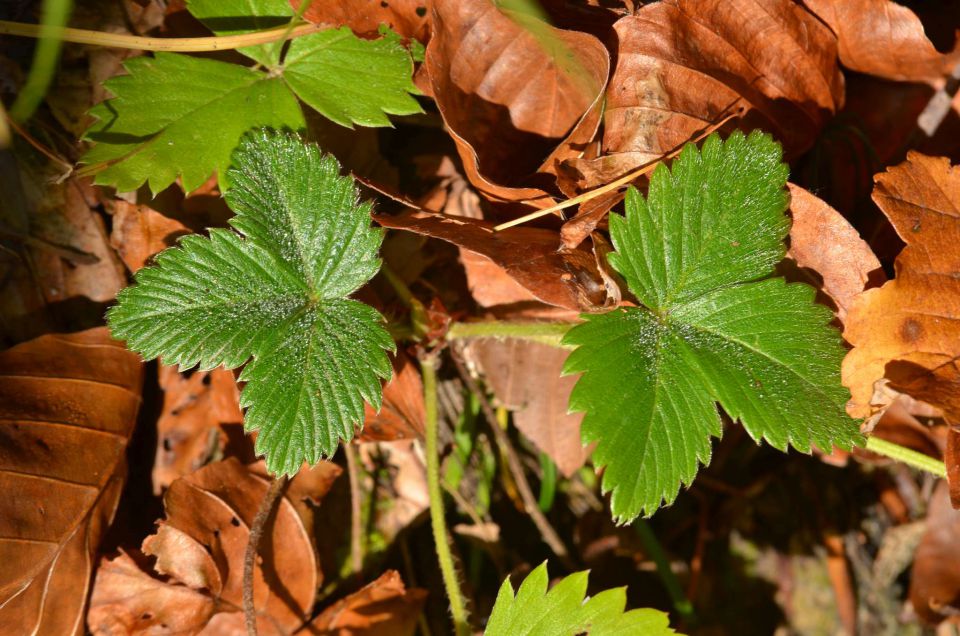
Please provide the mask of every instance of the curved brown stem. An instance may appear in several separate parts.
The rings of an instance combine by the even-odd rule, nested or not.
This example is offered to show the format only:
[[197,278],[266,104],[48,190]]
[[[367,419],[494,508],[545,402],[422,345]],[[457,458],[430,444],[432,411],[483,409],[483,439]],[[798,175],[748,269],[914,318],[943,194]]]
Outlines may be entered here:
[[264,529],[288,481],[286,474],[272,480],[261,502],[252,524],[244,557],[242,598],[246,627],[248,636],[257,636],[257,617],[253,594],[254,573],[259,542]]

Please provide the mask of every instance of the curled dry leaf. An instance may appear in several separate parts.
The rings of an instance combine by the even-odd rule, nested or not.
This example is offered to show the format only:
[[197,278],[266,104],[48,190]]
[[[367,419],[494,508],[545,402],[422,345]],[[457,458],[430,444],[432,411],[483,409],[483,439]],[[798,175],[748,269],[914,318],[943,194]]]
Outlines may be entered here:
[[382,405],[378,413],[369,404],[365,404],[365,417],[363,429],[354,438],[354,442],[385,441],[422,438],[424,430],[425,411],[422,382],[418,370],[406,354],[401,350],[392,357],[393,377],[384,387]]
[[114,204],[113,227],[109,241],[129,270],[135,272],[142,268],[154,255],[175,243],[177,238],[193,232],[178,220],[170,218],[145,205],[138,205],[119,200]]
[[[429,35],[429,24],[427,18],[427,0],[339,0],[335,2],[312,2],[302,16],[307,20],[314,23],[340,26],[345,24],[355,33],[362,36],[377,37],[381,23],[386,25],[403,37],[416,39],[425,43]],[[300,9],[301,0],[289,0],[295,11]]]
[[595,134],[600,122],[603,93],[609,71],[609,53],[598,39],[585,33],[556,29],[529,16],[501,11],[492,0],[435,0],[430,6],[433,34],[426,52],[425,65],[439,110],[461,156],[468,179],[488,199],[500,201],[537,200],[529,204],[545,208],[553,203],[543,189],[550,186],[557,162],[577,156]]
[[69,335],[45,335],[0,353],[0,470],[4,495],[0,499],[0,629],[2,634],[82,634],[84,613],[96,548],[114,513],[126,476],[125,449],[136,420],[142,381],[142,360],[111,339],[105,327]]
[[470,342],[464,349],[465,357],[476,366],[501,405],[512,410],[516,427],[541,450],[550,457],[565,476],[569,477],[583,465],[588,454],[581,441],[580,428],[583,413],[569,414],[567,410],[570,394],[578,376],[562,376],[562,367],[570,351],[535,342],[512,339],[501,340],[483,339]]
[[942,482],[937,487],[930,502],[927,517],[927,528],[916,550],[910,581],[909,597],[918,615],[926,622],[936,624],[951,616],[956,617],[960,611],[960,551],[956,548],[960,542],[960,511],[951,509],[947,484]]
[[883,282],[884,274],[879,261],[869,246],[843,216],[820,199],[799,186],[787,183],[791,195],[790,212],[793,220],[790,232],[790,247],[786,255],[800,267],[812,270],[823,280],[811,282],[829,296],[835,304],[837,317],[843,322],[847,312],[855,297],[868,286]]
[[[185,590],[194,590],[209,598],[208,620],[201,626],[210,633],[234,633],[217,630],[242,629],[242,591],[243,561],[251,525],[269,482],[259,471],[232,458],[206,466],[174,482],[163,497],[167,516],[155,533],[144,540],[142,550],[156,559],[154,569],[170,590],[156,589],[150,595],[156,605],[147,606],[143,597],[117,594],[117,576],[133,577],[123,556],[114,561],[94,589],[88,624],[94,634],[117,634],[106,630],[118,616],[130,633],[173,634],[166,619],[189,609],[170,605],[182,598],[190,599],[190,606],[207,607]],[[322,498],[339,469],[323,461],[313,468],[300,470],[281,500],[261,539],[258,562],[254,576],[254,594],[260,634],[289,635],[304,624],[313,605],[315,592],[322,580],[312,539],[312,508],[305,503],[305,497]]]
[[239,407],[239,391],[231,371],[219,368],[206,372],[197,371],[188,376],[177,371],[175,366],[161,365],[159,369],[159,383],[164,392],[162,412],[157,423],[157,449],[152,475],[154,493],[159,494],[177,479],[193,472],[224,451],[228,437],[223,427],[231,424],[242,429],[243,414]]
[[873,198],[907,245],[896,259],[896,278],[877,289],[868,290],[857,297],[848,312],[844,337],[853,347],[843,362],[843,380],[853,396],[847,410],[855,417],[868,417],[872,411],[870,403],[875,381],[887,376],[894,388],[943,409],[946,420],[960,424],[960,398],[957,390],[960,380],[960,279],[956,274],[960,269],[960,170],[950,166],[949,159],[929,157],[911,151],[905,162],[877,176]]
[[327,608],[308,625],[298,632],[296,636],[334,635],[341,636],[412,636],[416,628],[417,620],[428,594],[425,590],[415,588],[407,590],[399,574],[393,570],[389,570],[370,584]]
[[741,111],[744,118],[740,125],[748,129],[758,127],[773,132],[782,143],[788,156],[795,156],[808,147],[827,118],[842,105],[844,83],[836,61],[836,38],[824,25],[792,0],[671,0],[644,5],[635,15],[623,18],[614,26],[618,37],[618,63],[607,89],[603,146],[605,156],[596,160],[602,167],[597,176],[605,182],[627,173],[629,169],[660,157],[731,112]]
[[840,62],[849,69],[893,80],[915,81],[940,79],[949,74],[960,59],[960,40],[950,53],[939,53],[926,35],[921,20],[909,8],[891,0],[803,0],[805,4],[825,22],[837,35]]
[[556,232],[523,226],[495,233],[490,222],[418,211],[409,211],[396,216],[378,215],[373,218],[383,227],[404,230],[446,241],[489,258],[541,302],[577,311],[595,311],[608,303],[607,292],[594,255],[583,249],[560,249],[560,242]]

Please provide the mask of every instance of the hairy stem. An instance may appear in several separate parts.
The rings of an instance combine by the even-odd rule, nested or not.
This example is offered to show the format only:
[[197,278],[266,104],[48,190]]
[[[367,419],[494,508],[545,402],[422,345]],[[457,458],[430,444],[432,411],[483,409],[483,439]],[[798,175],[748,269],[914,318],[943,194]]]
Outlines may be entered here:
[[933,458],[921,453],[886,440],[872,436],[867,438],[865,449],[872,452],[895,460],[917,469],[930,473],[938,477],[946,478],[947,474],[944,462]]
[[426,469],[432,531],[443,581],[450,604],[451,612],[457,636],[468,636],[471,632],[467,618],[466,606],[454,564],[445,522],[443,495],[440,483],[438,436],[439,430],[437,392],[436,361],[431,353],[421,357],[421,367],[424,387],[425,415]]
[[675,610],[686,622],[695,622],[695,615],[693,605],[686,595],[672,568],[667,554],[647,522],[640,518],[633,524],[646,553],[654,562],[659,576],[671,599]]
[[290,39],[317,32],[330,27],[326,25],[302,24],[291,29],[288,25],[238,35],[182,38],[160,38],[110,33],[71,28],[52,28],[46,29],[40,25],[20,23],[0,20],[0,35],[10,35],[37,38],[53,38],[61,41],[125,49],[152,51],[201,52],[227,50]]
[[482,322],[456,322],[451,324],[447,333],[447,340],[463,340],[483,338],[513,338],[534,341],[557,347],[562,347],[561,342],[563,335],[578,323],[570,322],[522,322],[500,321],[484,321]]
[[252,524],[244,557],[242,596],[242,602],[247,632],[248,636],[257,636],[257,615],[254,599],[253,583],[259,542],[267,522],[271,515],[289,479],[285,474],[272,480],[261,502]]

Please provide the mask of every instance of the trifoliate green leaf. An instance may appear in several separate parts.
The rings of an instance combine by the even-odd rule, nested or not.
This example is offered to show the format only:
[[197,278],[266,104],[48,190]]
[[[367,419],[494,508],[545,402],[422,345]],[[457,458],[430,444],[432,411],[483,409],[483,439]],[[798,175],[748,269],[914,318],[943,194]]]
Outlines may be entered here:
[[[263,72],[221,62],[175,54],[158,53],[155,58],[137,57],[124,64],[129,75],[111,79],[105,84],[114,97],[90,110],[97,119],[84,138],[98,143],[80,160],[97,173],[95,183],[113,186],[122,191],[134,190],[146,181],[154,193],[164,189],[181,174],[185,190],[197,189],[215,170],[221,178],[242,133],[257,127],[300,130],[306,126],[297,98],[340,125],[389,126],[388,114],[404,115],[422,111],[412,94],[419,94],[412,81],[413,61],[393,31],[378,40],[359,39],[347,28],[322,31],[293,39],[282,62],[278,60],[282,47],[275,43],[242,48],[243,52],[271,70]],[[285,23],[293,14],[286,0],[191,0],[190,9],[218,34],[234,34]]]
[[[288,24],[294,15],[293,11],[288,0],[188,0],[187,7],[191,14],[217,35],[222,36],[237,35],[249,32],[274,28]],[[236,49],[267,68],[273,68],[278,64],[284,41],[269,43]]]
[[500,589],[485,631],[485,636],[573,636],[586,633],[592,636],[605,636],[641,634],[645,636],[672,636],[676,633],[670,629],[667,614],[651,609],[637,609],[625,612],[626,600],[625,588],[618,588],[604,591],[585,601],[589,572],[580,572],[567,576],[548,591],[547,565],[545,561],[525,578],[515,596],[509,577],[504,581]]
[[611,215],[610,232],[616,251],[609,258],[643,306],[588,316],[565,336],[565,344],[578,346],[566,362],[565,373],[584,372],[571,394],[570,410],[586,412],[581,431],[585,442],[598,442],[592,457],[597,466],[604,466],[603,489],[612,492],[611,509],[619,521],[627,521],[673,501],[681,485],[691,483],[701,463],[709,463],[712,437],[722,434],[717,401],[732,418],[739,420],[751,436],[785,451],[790,446],[809,453],[812,443],[826,450],[836,445],[847,448],[861,440],[857,424],[843,411],[848,395],[840,384],[839,370],[844,351],[827,309],[814,304],[814,289],[769,276],[785,252],[783,241],[788,232],[786,174],[779,146],[764,134],[734,134],[725,142],[711,135],[700,150],[688,144],[670,169],[661,165],[654,173],[646,199],[633,189],[628,193],[625,216]]
[[281,79],[236,65],[177,54],[159,53],[154,57],[134,57],[123,64],[129,74],[108,80],[105,85],[115,97],[94,107],[89,113],[98,119],[85,134],[86,139],[97,142],[82,158],[82,163],[106,166],[96,174],[95,183],[114,186],[121,191],[133,191],[146,181],[154,193],[161,191],[181,175],[185,190],[190,191],[200,186],[215,172],[222,175],[230,163],[231,154],[245,132],[256,127],[299,130],[306,126],[300,106]]
[[346,298],[378,272],[382,231],[370,227],[370,204],[360,204],[353,180],[339,175],[338,161],[290,134],[261,131],[247,135],[234,156],[226,200],[236,215],[230,222],[236,231],[211,229],[209,238],[192,235],[157,256],[155,265],[138,271],[135,285],[122,290],[107,317],[113,334],[148,359],[160,357],[164,363],[210,370],[219,365],[234,369],[248,361],[239,378],[246,383],[241,396],[247,430],[259,431],[255,449],[266,456],[268,469],[276,473],[294,474],[305,460],[313,464],[334,452],[341,438],[349,441],[364,415],[364,399],[378,409],[382,398],[380,379],[391,376],[391,365],[384,351],[395,348],[379,314],[368,305]]

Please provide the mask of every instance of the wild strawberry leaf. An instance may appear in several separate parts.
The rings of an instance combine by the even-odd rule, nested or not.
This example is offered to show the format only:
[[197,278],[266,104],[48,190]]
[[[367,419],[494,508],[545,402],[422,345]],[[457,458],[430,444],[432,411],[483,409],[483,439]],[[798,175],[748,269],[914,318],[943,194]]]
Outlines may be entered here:
[[564,365],[567,373],[584,372],[571,394],[570,409],[586,413],[582,426],[583,442],[598,442],[593,457],[597,466],[604,466],[603,489],[612,492],[611,507],[617,520],[627,521],[674,501],[681,484],[691,483],[701,463],[709,463],[712,437],[722,435],[717,402],[757,440],[764,440],[782,451],[790,446],[809,453],[812,444],[827,450],[833,445],[849,448],[861,439],[856,422],[845,415],[844,405],[849,396],[840,384],[839,371],[844,352],[838,333],[829,324],[831,311],[814,304],[814,289],[770,276],[785,252],[783,240],[788,233],[786,167],[781,161],[781,148],[767,136],[754,132],[748,138],[737,132],[724,142],[715,134],[704,143],[702,151],[689,144],[672,166],[655,170],[647,199],[632,189],[627,198],[626,215],[610,217],[610,234],[616,250],[609,258],[643,306],[588,316],[565,336],[565,344],[578,346]]
[[391,366],[385,351],[395,349],[377,310],[347,297],[378,272],[382,231],[370,227],[370,204],[360,202],[352,179],[340,176],[338,161],[291,134],[260,131],[246,135],[235,155],[229,174],[232,186],[225,196],[236,215],[230,222],[236,231],[213,229],[209,237],[189,236],[157,256],[155,265],[138,271],[135,285],[123,290],[107,318],[114,336],[148,359],[160,357],[164,363],[207,370],[222,365],[231,369],[247,363],[238,379],[247,383],[241,395],[247,431],[259,431],[255,446],[272,472],[294,474],[305,460],[313,464],[334,452],[341,438],[349,440],[364,418],[364,399],[378,409],[382,398],[380,379],[390,377]]
[[[154,193],[164,189],[180,176],[187,192],[198,187],[215,171],[222,179],[232,153],[243,133],[253,128],[264,127],[297,131],[307,127],[297,98],[340,125],[389,126],[388,114],[411,114],[422,110],[411,94],[419,94],[412,82],[413,61],[397,35],[391,32],[377,40],[363,40],[344,27],[311,34],[292,40],[282,61],[278,60],[281,48],[268,44],[241,49],[244,53],[267,67],[269,73],[213,60],[168,53],[133,58],[124,64],[129,75],[113,78],[104,84],[115,96],[89,111],[97,119],[84,136],[97,144],[80,160],[97,173],[95,182],[129,192],[146,182]],[[287,3],[270,0],[251,2],[194,0],[189,7],[217,33],[232,34],[276,25],[294,15]]]
[[525,578],[515,596],[509,577],[502,584],[484,634],[488,636],[570,636],[587,633],[591,636],[604,636],[616,634],[643,634],[647,636],[672,636],[676,633],[670,628],[667,614],[649,608],[625,611],[626,599],[625,587],[606,590],[585,601],[589,572],[583,571],[568,575],[548,591],[547,565],[545,561]]

